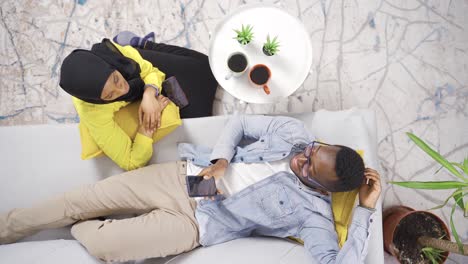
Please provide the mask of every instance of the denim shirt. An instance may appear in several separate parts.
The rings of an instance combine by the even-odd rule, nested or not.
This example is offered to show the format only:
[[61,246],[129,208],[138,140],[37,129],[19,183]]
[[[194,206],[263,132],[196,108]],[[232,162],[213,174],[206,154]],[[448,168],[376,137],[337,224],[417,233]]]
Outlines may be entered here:
[[[335,230],[330,197],[319,193],[301,183],[295,175],[288,172],[279,172],[250,186],[226,199],[219,195],[215,201],[207,200],[200,201],[196,210],[196,217],[199,224],[200,236],[200,245],[209,246],[238,238],[258,235],[263,236],[286,237],[291,236],[301,238],[306,248],[319,263],[363,263],[366,255],[370,224],[372,220],[373,211],[358,206],[354,211],[353,220],[348,231],[348,238],[340,251],[338,244],[338,238]],[[210,165],[211,161],[223,158],[231,162],[259,162],[279,160],[288,156],[294,146],[307,144],[314,139],[307,131],[301,121],[287,117],[255,116],[232,116],[228,122],[213,150],[208,148],[189,144],[179,144],[179,153],[183,159],[189,159],[197,165],[204,166]],[[245,139],[250,140],[249,144],[242,146],[238,145]]]
[[180,157],[185,160],[191,160],[195,165],[202,166],[208,166],[212,164],[211,161],[222,158],[230,162],[241,162],[248,163],[280,160],[289,156],[294,146],[304,146],[316,139],[306,130],[302,121],[293,118],[280,116],[242,115],[240,116],[231,116],[213,149],[207,147],[194,145],[187,143],[181,143],[178,145]]

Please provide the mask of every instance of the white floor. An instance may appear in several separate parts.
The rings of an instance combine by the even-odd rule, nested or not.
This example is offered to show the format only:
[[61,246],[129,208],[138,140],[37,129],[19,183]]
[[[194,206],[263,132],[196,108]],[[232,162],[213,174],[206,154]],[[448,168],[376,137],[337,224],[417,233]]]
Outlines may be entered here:
[[[290,97],[271,105],[243,104],[222,90],[218,91],[215,107],[215,114],[246,113],[279,113],[313,111],[321,109],[338,110],[355,106],[374,109],[378,117],[379,153],[383,175],[388,180],[451,179],[444,170],[433,176],[438,166],[410,143],[405,133],[410,131],[425,139],[450,160],[458,162],[468,156],[468,31],[468,0],[388,0],[384,1],[366,0],[281,0],[263,2],[276,4],[302,20],[310,34],[313,45],[313,71],[300,89]],[[92,44],[123,30],[131,30],[139,34],[155,31],[157,41],[180,45],[207,52],[209,43],[209,34],[229,11],[244,3],[253,3],[259,1],[221,0],[160,1],[116,1],[56,0],[28,1],[2,0],[0,7],[0,126],[10,125],[78,122],[69,96],[58,87],[58,72],[63,58],[75,48],[89,48]],[[390,186],[384,192],[384,206],[403,204],[419,209],[427,209],[443,202],[446,192],[416,191]],[[461,212],[457,210],[455,222],[464,241],[468,241],[468,225]],[[448,222],[450,210],[434,211]],[[466,261],[452,256],[461,263]]]

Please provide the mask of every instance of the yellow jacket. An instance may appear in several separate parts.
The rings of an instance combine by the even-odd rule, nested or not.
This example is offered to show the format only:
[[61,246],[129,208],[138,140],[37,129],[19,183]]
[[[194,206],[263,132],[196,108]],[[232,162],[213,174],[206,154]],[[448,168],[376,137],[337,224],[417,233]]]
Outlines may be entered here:
[[[101,150],[118,165],[125,170],[132,170],[144,166],[149,160],[153,153],[153,139],[138,133],[133,141],[131,139],[114,120],[114,114],[123,107],[129,104],[129,102],[122,101],[106,104],[98,104],[88,103],[73,96],[73,102],[80,118],[80,126],[83,125],[87,127],[92,137]],[[113,43],[123,55],[134,60],[139,64],[141,71],[140,75],[145,84],[153,84],[160,88],[163,80],[165,79],[165,74],[156,68],[148,61],[144,60],[136,49],[130,46],[121,46],[113,42]]]

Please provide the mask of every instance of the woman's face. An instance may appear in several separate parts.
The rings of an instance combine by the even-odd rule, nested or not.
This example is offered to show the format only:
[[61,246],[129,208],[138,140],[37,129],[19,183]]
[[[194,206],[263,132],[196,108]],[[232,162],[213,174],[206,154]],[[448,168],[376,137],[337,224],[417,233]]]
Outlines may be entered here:
[[115,71],[111,73],[105,84],[101,94],[101,99],[105,101],[111,101],[116,99],[128,93],[130,88],[128,82],[127,82],[119,71],[115,70]]

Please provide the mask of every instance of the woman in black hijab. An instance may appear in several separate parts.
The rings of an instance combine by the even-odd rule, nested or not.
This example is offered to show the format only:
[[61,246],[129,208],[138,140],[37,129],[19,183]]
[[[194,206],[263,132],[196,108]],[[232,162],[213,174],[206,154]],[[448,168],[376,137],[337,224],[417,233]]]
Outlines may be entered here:
[[[86,102],[97,104],[102,104],[111,103],[115,101],[135,101],[141,99],[145,84],[139,75],[140,71],[139,65],[135,62],[118,54],[108,54],[97,51],[95,48],[105,44],[101,43],[94,46],[91,51],[85,50],[76,50],[66,57],[62,65],[60,81],[60,86],[68,93]],[[114,72],[126,81],[124,89],[121,96],[113,100],[108,100],[105,98],[101,98],[102,93],[109,78]]]
[[[170,71],[171,76],[176,76],[189,101],[189,105],[180,112],[181,118],[205,116],[211,115],[211,108],[217,83],[210,71],[207,58],[192,58],[169,53],[155,54],[150,54],[153,64],[142,57],[142,52],[130,46],[122,47],[105,38],[101,43],[95,44],[90,51],[78,49],[65,58],[61,68],[60,85],[65,91],[73,96],[74,105],[80,117],[80,130],[88,130],[95,142],[103,152],[124,169],[129,170],[144,166],[152,155],[153,134],[160,125],[161,115],[166,106],[173,103],[161,94],[162,82],[167,75],[158,69],[163,67]],[[137,135],[133,140],[114,122],[114,113],[131,102],[142,100],[138,110],[140,126]],[[83,152],[82,159],[91,158],[96,155],[87,155]]]

